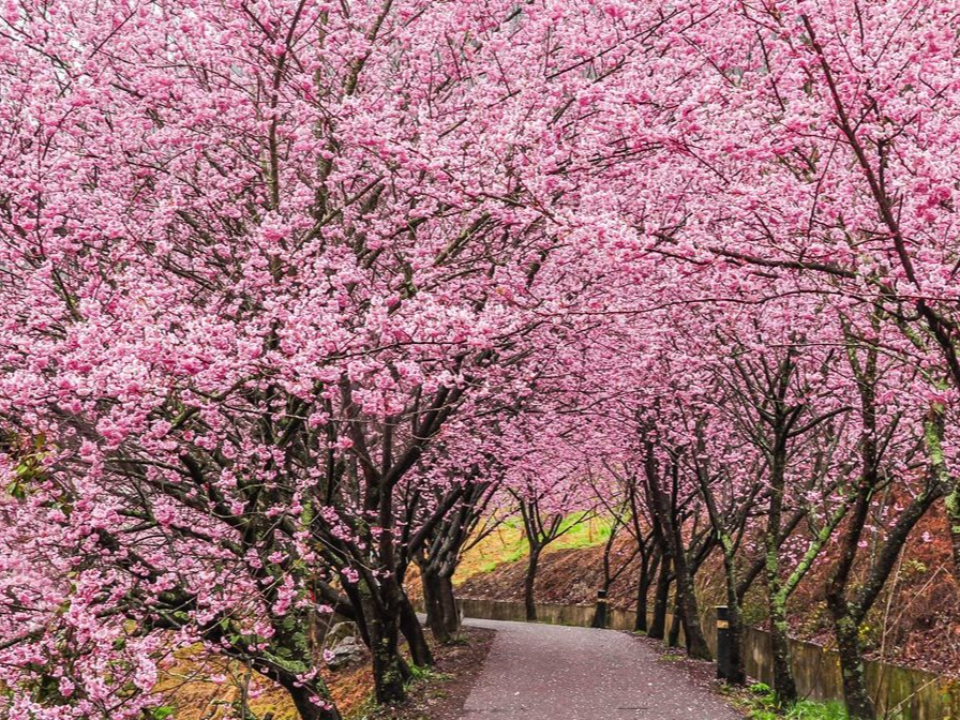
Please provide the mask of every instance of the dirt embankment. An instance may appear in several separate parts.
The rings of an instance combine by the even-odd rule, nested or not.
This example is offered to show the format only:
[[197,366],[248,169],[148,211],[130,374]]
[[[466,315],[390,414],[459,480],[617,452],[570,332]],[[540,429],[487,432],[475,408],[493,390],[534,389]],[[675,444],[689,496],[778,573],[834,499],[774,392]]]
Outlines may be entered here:
[[[358,663],[335,672],[323,670],[324,679],[341,714],[349,720],[362,717],[368,720],[456,720],[489,652],[495,633],[486,629],[465,628],[461,641],[445,647],[432,642],[437,665],[410,685],[408,700],[400,708],[375,707],[372,702],[374,683],[369,657]],[[174,664],[168,668],[158,692],[158,703],[173,710],[176,720],[221,720],[236,716],[237,704],[245,691],[249,711],[257,718],[271,717],[275,720],[297,720],[299,715],[286,692],[270,681],[248,672],[239,664],[197,650],[180,653]]]

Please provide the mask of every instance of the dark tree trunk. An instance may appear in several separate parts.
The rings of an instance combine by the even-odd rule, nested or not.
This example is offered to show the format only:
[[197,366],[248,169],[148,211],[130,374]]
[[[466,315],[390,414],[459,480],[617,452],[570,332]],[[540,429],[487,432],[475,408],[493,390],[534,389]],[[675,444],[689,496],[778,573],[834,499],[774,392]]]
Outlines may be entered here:
[[875,709],[867,690],[863,659],[859,641],[859,621],[846,597],[847,586],[856,556],[859,542],[869,511],[871,493],[876,484],[876,475],[870,470],[876,466],[873,462],[874,450],[871,436],[862,442],[862,451],[868,462],[867,469],[858,485],[858,496],[841,547],[841,553],[827,588],[826,599],[833,621],[835,638],[840,661],[845,705],[851,720],[875,720]]
[[656,574],[659,558],[655,558],[651,563],[649,554],[644,556],[641,561],[640,574],[637,587],[636,608],[636,617],[634,630],[638,632],[648,632],[648,599],[651,582],[651,577]]
[[[683,622],[683,609],[678,598],[675,597],[674,608],[671,624],[666,644],[670,647],[678,647],[680,630]],[[689,646],[689,639],[687,643]]]
[[[376,700],[379,704],[394,705],[402,702],[406,696],[405,684],[410,674],[405,662],[399,653],[395,641],[390,638],[388,633],[375,633],[374,646],[372,650],[373,668]],[[372,628],[380,623],[371,623]]]
[[783,607],[776,608],[771,618],[770,630],[771,636],[771,645],[774,669],[774,686],[779,702],[784,705],[790,705],[795,704],[799,696],[792,668],[787,622]]
[[443,613],[440,602],[439,576],[427,567],[421,566],[421,579],[427,623],[433,634],[435,641],[443,643],[441,636],[443,629],[442,617]]
[[868,693],[862,653],[859,640],[859,625],[846,603],[828,600],[833,620],[837,649],[840,659],[845,704],[849,718],[853,720],[875,720],[876,712],[873,702]]
[[648,569],[645,562],[641,566],[640,578],[637,585],[636,596],[636,611],[634,627],[634,632],[647,632],[648,628],[648,604],[649,584]]
[[441,575],[439,585],[439,605],[444,632],[447,639],[443,642],[450,642],[459,636],[461,627],[460,611],[456,601],[452,578],[448,575]]
[[460,631],[460,617],[453,587],[452,578],[447,575],[426,570],[423,574],[423,585],[428,617],[427,621],[436,642],[446,645],[456,639]]
[[712,657],[701,627],[693,577],[688,564],[679,529],[673,517],[664,522],[666,536],[671,545],[671,554],[675,566],[677,606],[679,607],[685,633],[688,653],[692,659],[710,660]]
[[786,608],[786,598],[783,594],[779,553],[786,471],[788,434],[789,426],[785,417],[778,416],[773,429],[773,448],[770,465],[770,479],[771,491],[767,522],[764,534],[764,546],[766,558],[766,583],[774,672],[774,689],[781,705],[794,705],[798,699],[798,692],[792,668]]
[[839,557],[827,585],[826,600],[833,620],[835,637],[840,660],[845,704],[849,717],[853,720],[875,720],[875,709],[867,690],[862,653],[859,642],[859,618],[848,600],[847,590],[862,535],[869,513],[872,495],[879,482],[878,472],[880,452],[877,442],[877,428],[875,402],[876,350],[870,349],[864,368],[851,363],[857,380],[861,403],[861,415],[862,427],[859,446],[862,473],[858,483],[856,500],[843,537]]
[[672,479],[670,494],[664,490],[652,444],[648,443],[645,472],[661,525],[663,538],[674,565],[676,582],[676,594],[681,610],[688,652],[692,659],[710,660],[712,657],[701,627],[692,571],[688,562],[681,532],[682,519],[677,512],[676,502],[678,491],[678,466],[674,460],[665,474]]
[[660,567],[655,594],[653,619],[647,635],[652,638],[661,640],[665,638],[666,619],[671,581],[670,562],[669,556],[664,555]]
[[677,589],[688,653],[692,659],[711,660],[712,656],[704,636],[699,616],[699,611],[692,577],[684,563],[678,563],[677,582]]
[[372,644],[365,616],[362,610],[363,606],[363,599],[358,585],[345,583],[343,589],[349,600],[351,607],[355,610],[354,615],[354,620],[357,624],[361,639],[368,648],[372,648]]
[[407,642],[413,664],[422,667],[428,667],[434,665],[434,658],[414,608],[405,594],[401,603],[400,628]]
[[[275,633],[270,644],[270,654],[252,658],[249,666],[277,683],[288,693],[302,720],[340,720],[340,715],[322,678],[318,675],[311,680],[302,680],[303,675],[315,667],[314,647],[310,644],[309,633],[313,628],[307,625],[307,632],[302,632],[303,625],[296,623],[292,626],[282,624],[274,626]],[[289,664],[282,666],[273,661],[273,657],[284,656]],[[224,641],[224,636],[215,631],[209,639]],[[244,654],[237,656],[242,659]]]
[[729,552],[724,558],[726,582],[728,618],[729,672],[728,683],[738,685],[746,685],[745,661],[743,651],[743,630],[742,617],[739,597],[737,593],[738,579],[736,571],[735,559]]
[[524,599],[526,618],[527,622],[533,622],[537,621],[537,613],[535,595],[535,591],[536,575],[539,563],[540,549],[532,546],[528,560],[528,564],[524,587]]
[[[402,595],[402,591],[392,585],[389,579],[385,579],[381,586],[373,591],[367,588],[360,589],[363,600],[363,613],[366,618],[371,650],[376,699],[379,704],[395,705],[403,701],[406,696],[405,685],[410,676],[409,669],[399,651],[400,618],[402,611],[402,605],[397,594]],[[371,592],[379,592],[379,603],[372,597]]]
[[[611,565],[611,554],[616,541],[619,524],[615,524],[605,545],[603,556],[603,568],[602,585],[598,593],[592,625],[594,629],[606,629],[608,624],[608,598],[609,590],[615,578]],[[620,571],[624,569],[625,565]]]
[[955,577],[960,581],[960,482],[955,481],[954,487],[945,498],[945,506],[947,521],[949,526],[952,545]]

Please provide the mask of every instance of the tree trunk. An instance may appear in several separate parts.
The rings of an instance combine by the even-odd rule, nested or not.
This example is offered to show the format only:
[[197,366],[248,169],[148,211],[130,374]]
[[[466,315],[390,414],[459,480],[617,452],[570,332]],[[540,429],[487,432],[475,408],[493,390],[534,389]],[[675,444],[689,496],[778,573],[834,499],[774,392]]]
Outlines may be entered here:
[[778,421],[774,430],[774,447],[770,465],[771,493],[767,524],[764,534],[764,547],[766,558],[766,585],[774,670],[774,689],[781,705],[794,705],[798,699],[798,693],[792,668],[786,609],[786,597],[783,591],[779,554],[780,550],[780,536],[787,456],[787,433],[783,421]]
[[452,577],[445,575],[441,575],[439,585],[439,605],[444,632],[447,639],[444,643],[451,642],[459,636],[461,627],[460,610],[457,606]]
[[650,638],[662,640],[665,636],[666,619],[671,581],[670,564],[670,557],[664,554],[661,564],[655,594],[653,619],[648,634]]
[[876,711],[868,692],[861,648],[859,641],[859,626],[846,604],[828,600],[833,617],[835,634],[840,661],[845,704],[850,720],[876,720]]
[[692,573],[688,563],[681,530],[682,519],[678,517],[675,505],[678,481],[678,469],[676,463],[671,464],[670,475],[673,479],[672,492],[669,496],[661,486],[651,450],[648,456],[648,476],[659,514],[662,527],[662,533],[675,568],[676,594],[682,613],[683,624],[689,656],[694,659],[711,660],[712,656],[710,652],[700,624],[699,613]]
[[636,613],[634,627],[634,632],[647,632],[648,628],[648,604],[649,580],[646,567],[641,567],[641,575],[637,585],[636,598]]
[[683,622],[683,609],[677,596],[674,600],[674,610],[671,624],[666,644],[670,647],[679,647],[679,637],[681,626]]
[[651,576],[656,574],[659,561],[658,557],[651,562],[648,554],[642,558],[640,569],[640,575],[637,586],[636,609],[636,618],[634,628],[635,632],[648,632],[648,599],[651,582]]
[[955,484],[951,492],[946,496],[944,501],[952,545],[955,577],[960,581],[960,484]]
[[712,656],[703,633],[702,627],[700,623],[699,612],[693,580],[682,543],[678,528],[671,518],[665,529],[668,534],[668,538],[672,537],[671,553],[676,571],[676,596],[685,635],[688,654],[692,659],[711,660]]
[[[596,629],[606,629],[608,624],[608,592],[614,580],[611,565],[611,554],[615,543],[620,525],[618,521],[612,528],[604,547],[602,567],[603,567],[602,586],[599,590],[592,623],[592,627]],[[624,565],[618,573],[623,571]]]
[[737,591],[739,581],[736,570],[736,558],[726,553],[724,557],[727,597],[728,620],[729,672],[728,683],[738,685],[746,685],[745,661],[743,651],[743,628],[739,597]]
[[[394,705],[403,701],[406,696],[405,682],[410,678],[409,669],[399,651],[400,617],[402,610],[402,604],[390,586],[390,580],[385,578],[380,587],[375,589],[362,588],[363,610],[369,632],[376,700],[380,704]],[[372,596],[372,592],[380,592],[379,603]]]
[[[290,696],[302,720],[340,720],[340,715],[322,678],[318,673],[312,680],[303,680],[304,676],[316,667],[316,647],[311,644],[311,634],[315,628],[314,616],[310,613],[300,616],[288,616],[283,620],[294,620],[292,624],[282,622],[273,624],[275,633],[269,645],[269,652],[264,652],[263,657],[254,658],[251,667],[280,685]],[[287,658],[283,665],[272,661],[274,657]]]
[[533,622],[537,621],[537,615],[535,595],[535,589],[536,575],[539,562],[540,550],[531,546],[524,586],[524,599],[526,615],[526,621]]
[[792,668],[785,603],[778,593],[774,597],[771,604],[771,642],[774,670],[774,686],[779,702],[784,705],[790,705],[795,704],[799,696]]
[[383,634],[376,637],[372,651],[375,694],[378,703],[384,705],[394,705],[402,702],[406,696],[405,683],[409,676],[409,669],[397,650],[395,644],[387,634]]
[[400,628],[407,642],[413,664],[422,667],[434,666],[434,658],[415,610],[405,594],[401,603]]
[[357,624],[361,640],[369,648],[373,647],[363,610],[363,597],[359,584],[351,584],[345,583],[343,587],[344,591],[348,598],[351,607],[358,610],[354,614],[353,621]]
[[686,639],[686,643],[689,656],[694,659],[711,660],[712,656],[704,636],[699,616],[699,611],[692,578],[684,563],[678,563],[677,582],[677,591],[682,612],[682,618]]
[[446,642],[446,638],[442,637],[444,632],[443,611],[440,605],[440,599],[439,576],[425,566],[421,566],[421,577],[427,624],[433,634],[434,640],[442,644]]

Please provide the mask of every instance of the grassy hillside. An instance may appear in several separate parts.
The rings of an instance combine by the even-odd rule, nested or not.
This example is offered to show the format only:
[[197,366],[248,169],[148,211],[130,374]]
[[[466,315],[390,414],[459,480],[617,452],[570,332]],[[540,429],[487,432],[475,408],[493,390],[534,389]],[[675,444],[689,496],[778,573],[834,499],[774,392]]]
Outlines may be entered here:
[[[491,573],[504,564],[514,564],[525,558],[529,552],[529,546],[524,536],[521,522],[517,520],[510,520],[502,523],[480,542],[466,553],[454,579],[456,585],[461,585],[475,576]],[[584,520],[582,516],[575,515],[565,520],[565,533],[547,548],[546,553],[602,546],[609,537],[611,530],[611,523],[608,518],[596,517]]]

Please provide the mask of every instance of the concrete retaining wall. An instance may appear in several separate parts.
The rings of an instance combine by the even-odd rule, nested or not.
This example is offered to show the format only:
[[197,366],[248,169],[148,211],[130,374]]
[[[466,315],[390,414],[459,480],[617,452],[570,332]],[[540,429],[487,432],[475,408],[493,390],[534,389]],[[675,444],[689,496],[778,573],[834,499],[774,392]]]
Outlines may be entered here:
[[[881,717],[893,720],[960,720],[960,681],[892,664],[867,661],[866,668],[870,687]],[[810,643],[792,641],[792,657],[795,675],[801,695],[816,700],[842,699],[841,677],[838,656],[835,652]],[[772,686],[773,672],[769,633],[749,628],[745,633],[744,648],[748,675]],[[484,600],[461,599],[461,604],[465,617],[523,622],[525,614],[524,603]],[[589,628],[595,611],[592,605],[565,605],[541,603],[537,607],[540,622]],[[628,631],[634,628],[635,612],[611,608],[609,615],[611,629]],[[715,613],[712,609],[705,612],[703,620],[711,650],[716,655],[716,646]]]

